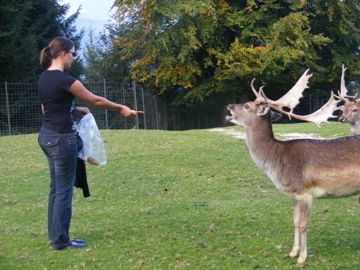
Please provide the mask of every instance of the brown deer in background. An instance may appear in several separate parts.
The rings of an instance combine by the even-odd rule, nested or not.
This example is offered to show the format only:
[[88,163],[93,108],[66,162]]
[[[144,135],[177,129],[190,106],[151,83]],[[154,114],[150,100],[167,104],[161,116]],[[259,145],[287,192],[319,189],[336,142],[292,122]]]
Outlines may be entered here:
[[345,85],[345,72],[347,68],[343,65],[342,68],[341,82],[340,93],[339,95],[342,101],[344,101],[344,105],[341,107],[342,113],[343,114],[339,117],[339,121],[350,124],[351,133],[352,132],[356,135],[360,135],[360,99],[356,99],[356,96],[348,96],[348,91]]
[[[319,125],[334,115],[338,103],[333,94],[327,103],[317,111],[309,115],[301,116],[293,113],[293,109],[298,103],[303,91],[307,87],[309,76],[307,70],[292,89],[278,100],[274,101],[267,98],[262,89],[256,92],[252,80],[251,87],[257,100],[241,104],[232,104],[227,107],[231,114],[225,118],[229,121],[245,128],[247,145],[251,156],[256,165],[264,171],[278,189],[294,199],[294,242],[291,252],[286,256],[292,258],[299,255],[297,263],[301,264],[307,259],[307,231],[312,204],[314,199],[323,198],[335,198],[355,195],[360,193],[360,136],[345,137],[336,139],[319,140],[311,139],[302,139],[283,141],[275,140],[272,129],[272,119],[279,113],[273,113],[271,109],[293,118],[311,122]],[[287,107],[291,111],[285,111],[283,107]]]

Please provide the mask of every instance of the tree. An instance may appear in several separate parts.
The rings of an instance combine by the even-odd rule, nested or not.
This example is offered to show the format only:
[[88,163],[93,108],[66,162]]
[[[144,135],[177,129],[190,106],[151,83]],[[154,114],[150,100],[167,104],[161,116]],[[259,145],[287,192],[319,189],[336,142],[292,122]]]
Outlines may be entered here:
[[122,61],[118,59],[120,58],[116,48],[113,47],[109,39],[109,37],[105,32],[96,34],[93,29],[90,29],[89,34],[89,39],[85,46],[84,55],[85,65],[84,74],[86,82],[91,82],[102,81],[103,79],[116,81],[124,78],[124,67]]
[[84,55],[85,67],[84,72],[85,80],[90,82],[97,81],[104,79],[103,72],[102,64],[103,60],[103,48],[100,44],[101,40],[95,36],[94,30],[90,28],[89,33],[89,38],[88,42],[86,42],[84,50]]
[[122,60],[131,66],[131,77],[152,87],[159,93],[172,93],[173,99],[179,103],[218,102],[214,97],[225,97],[229,100],[249,94],[249,83],[253,77],[259,78],[260,83],[265,83],[270,96],[278,96],[288,90],[305,69],[310,68],[314,74],[312,79],[313,87],[323,90],[327,93],[338,86],[341,64],[345,63],[351,71],[349,79],[360,73],[359,54],[359,18],[360,5],[359,1],[320,1],[254,0],[250,1],[222,0],[166,0],[162,1],[148,0],[117,0],[115,4],[118,22],[117,29],[121,29],[112,41],[114,47],[118,48]]
[[[5,85],[3,82],[36,82],[41,71],[42,71],[39,63],[39,53],[52,39],[58,36],[64,36],[74,41],[76,48],[79,48],[80,41],[83,35],[83,31],[78,32],[74,24],[79,14],[79,9],[73,14],[68,17],[66,15],[69,9],[69,5],[61,5],[55,0],[16,0],[12,1],[2,1],[0,9],[0,83],[0,126],[2,131],[7,125],[9,118],[14,132],[20,132],[26,125],[27,117],[24,116],[32,113],[40,115],[40,107],[36,98],[37,94],[36,90],[31,87],[20,93],[12,91],[10,86],[8,93],[10,93],[9,100],[13,105],[10,109],[10,115],[6,109],[7,105],[4,99],[8,100],[4,91]],[[82,71],[82,64],[80,60],[74,62],[69,72],[76,77],[80,75]]]
[[[16,0],[14,1],[6,1],[0,5],[0,60],[1,64],[0,69],[0,81],[25,82],[36,80],[40,72],[39,59],[39,52],[44,47],[56,36],[65,36],[75,42],[78,49],[83,33],[82,31],[78,32],[74,24],[79,14],[79,10],[67,18],[66,15],[69,9],[69,5],[60,5],[57,0]],[[81,62],[77,60],[74,64],[70,72],[75,76],[79,76],[82,70]]]

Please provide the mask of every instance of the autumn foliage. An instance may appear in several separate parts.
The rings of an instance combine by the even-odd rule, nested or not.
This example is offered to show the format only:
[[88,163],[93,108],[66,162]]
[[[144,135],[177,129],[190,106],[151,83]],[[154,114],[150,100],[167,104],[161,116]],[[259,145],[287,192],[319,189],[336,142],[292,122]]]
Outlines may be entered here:
[[352,72],[349,76],[354,78],[360,73],[359,54],[359,1],[275,1],[185,0],[116,0],[115,5],[118,24],[113,32],[113,45],[119,50],[121,59],[127,63],[132,78],[154,88],[159,93],[175,91],[178,100],[183,103],[202,101],[220,92],[226,95],[237,96],[249,93],[249,81],[254,77],[279,87],[280,91],[286,91],[289,84],[308,67],[317,74],[312,81],[320,88],[328,86],[338,81],[341,64],[345,63]]

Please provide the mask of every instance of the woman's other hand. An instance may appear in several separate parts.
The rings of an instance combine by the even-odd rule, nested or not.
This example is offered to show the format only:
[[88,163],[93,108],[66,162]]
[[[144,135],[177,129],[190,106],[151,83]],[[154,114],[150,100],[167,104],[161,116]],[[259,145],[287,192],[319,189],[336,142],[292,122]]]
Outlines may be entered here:
[[76,107],[76,113],[81,116],[83,116],[89,113],[90,113],[90,112],[89,108],[85,107]]

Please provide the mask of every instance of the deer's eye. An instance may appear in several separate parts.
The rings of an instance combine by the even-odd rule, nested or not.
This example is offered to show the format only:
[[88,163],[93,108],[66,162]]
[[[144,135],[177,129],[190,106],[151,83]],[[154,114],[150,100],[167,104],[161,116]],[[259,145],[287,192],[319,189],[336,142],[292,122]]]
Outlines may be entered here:
[[352,112],[353,113],[357,113],[358,110],[357,109],[353,109]]
[[248,103],[245,103],[244,106],[244,108],[248,110],[250,107]]

